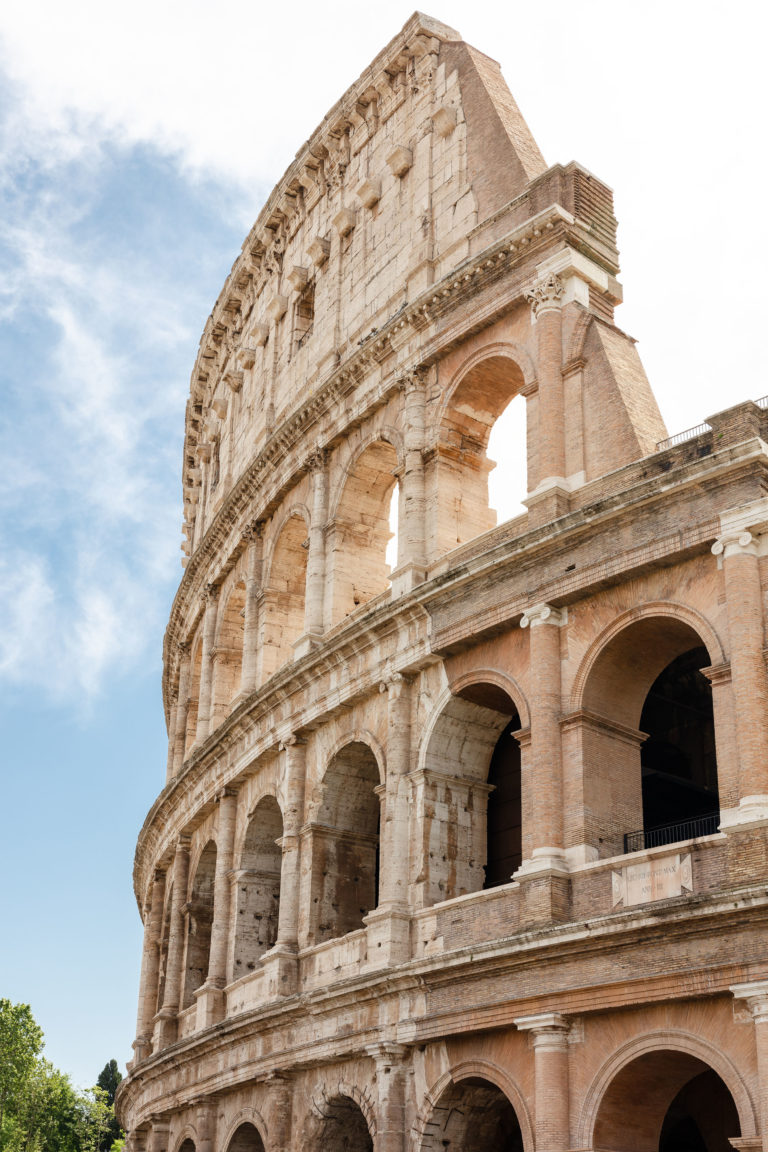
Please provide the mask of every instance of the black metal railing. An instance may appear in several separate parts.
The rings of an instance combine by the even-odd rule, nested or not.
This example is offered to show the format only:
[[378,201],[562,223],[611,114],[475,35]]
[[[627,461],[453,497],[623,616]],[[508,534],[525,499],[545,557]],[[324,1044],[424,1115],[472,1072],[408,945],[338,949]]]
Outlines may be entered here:
[[624,835],[624,852],[627,853],[661,846],[712,834],[717,832],[720,820],[719,810],[685,821],[632,832]]

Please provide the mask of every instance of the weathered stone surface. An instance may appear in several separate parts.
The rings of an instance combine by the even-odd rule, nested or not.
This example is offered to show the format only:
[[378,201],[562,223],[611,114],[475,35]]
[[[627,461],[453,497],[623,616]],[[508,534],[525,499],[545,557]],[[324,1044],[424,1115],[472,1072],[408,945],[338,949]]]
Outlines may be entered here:
[[[140,833],[133,881],[146,928],[135,1057],[118,1099],[131,1147],[184,1152],[508,1150],[629,1149],[666,1152],[694,1123],[709,1151],[759,1147],[768,1128],[768,698],[764,627],[768,553],[768,413],[748,401],[669,441],[632,340],[613,324],[621,292],[611,190],[577,163],[548,169],[495,64],[442,25],[417,13],[324,119],[275,189],[246,241],[207,324],[192,377],[184,443],[185,567],[166,634],[163,678],[169,738],[168,778]],[[515,396],[524,397],[527,423],[527,513],[499,527],[488,504],[488,436]],[[396,568],[385,561],[394,492],[399,510]]]

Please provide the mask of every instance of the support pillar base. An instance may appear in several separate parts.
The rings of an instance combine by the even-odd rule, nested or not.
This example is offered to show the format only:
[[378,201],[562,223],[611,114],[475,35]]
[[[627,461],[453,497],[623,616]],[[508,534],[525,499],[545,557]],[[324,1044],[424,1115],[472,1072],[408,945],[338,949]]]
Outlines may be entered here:
[[367,969],[377,969],[407,962],[410,958],[410,915],[405,908],[394,906],[377,908],[364,917],[367,933]]

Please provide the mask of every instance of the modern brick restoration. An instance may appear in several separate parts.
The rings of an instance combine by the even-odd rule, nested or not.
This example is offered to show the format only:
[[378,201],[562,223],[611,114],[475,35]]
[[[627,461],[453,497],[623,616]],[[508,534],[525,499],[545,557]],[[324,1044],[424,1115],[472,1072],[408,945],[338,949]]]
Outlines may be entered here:
[[[768,582],[768,409],[754,397],[670,439],[632,341],[613,321],[621,296],[612,191],[577,162],[548,168],[495,63],[440,23],[416,13],[325,117],[280,180],[243,245],[204,331],[192,376],[184,440],[184,569],[165,638],[163,689],[169,736],[167,779],[139,834],[133,881],[145,931],[135,1053],[117,1099],[133,1152],[768,1152],[768,688],[765,625]],[[488,501],[489,434],[513,399],[525,417],[527,488],[524,514],[499,525]],[[396,562],[386,563],[393,498],[398,508]]]

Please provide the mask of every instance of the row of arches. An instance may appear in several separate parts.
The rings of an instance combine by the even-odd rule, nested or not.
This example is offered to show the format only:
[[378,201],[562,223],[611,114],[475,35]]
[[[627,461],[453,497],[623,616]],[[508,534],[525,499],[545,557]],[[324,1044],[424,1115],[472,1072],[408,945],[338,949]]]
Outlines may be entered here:
[[[570,830],[571,843],[588,843],[595,858],[689,839],[717,830],[720,804],[712,686],[701,670],[711,663],[710,653],[690,621],[656,612],[611,630],[610,640],[588,661],[582,687],[583,706],[567,734],[576,733],[584,802]],[[411,902],[416,908],[510,883],[530,851],[538,797],[523,785],[530,725],[528,704],[513,681],[479,672],[457,680],[417,739],[410,777],[413,803],[407,813]],[[381,822],[386,815],[386,753],[369,734],[359,733],[332,753],[302,820],[302,871],[310,877],[303,896],[303,946],[312,946],[360,930],[381,899],[381,882],[395,862],[382,856]],[[283,863],[283,814],[276,795],[263,795],[249,816],[234,863],[234,900],[228,970],[230,980],[247,975],[277,942]],[[217,847],[212,837],[196,858],[186,899],[187,938],[182,1007],[189,1007],[206,979],[211,940]],[[164,1001],[161,979],[157,1006]]]
[[[582,1120],[586,1142],[577,1146],[640,1152],[731,1152],[732,1142],[755,1130],[754,1112],[740,1078],[729,1086],[712,1064],[682,1047],[656,1047],[625,1062],[586,1104]],[[429,1092],[406,1145],[415,1152],[532,1152],[535,1142],[533,1117],[522,1093],[510,1078],[480,1062],[474,1067],[472,1062],[445,1076]],[[340,1091],[323,1096],[304,1123],[300,1147],[328,1152],[374,1152],[377,1146],[376,1107]],[[260,1116],[254,1115],[252,1119],[240,1122],[227,1140],[222,1152],[272,1152],[267,1128]],[[177,1152],[196,1152],[195,1140],[187,1135],[180,1144]]]
[[[260,611],[258,683],[263,683],[295,656],[298,642],[307,634],[328,631],[390,588],[390,572],[416,560],[423,565],[495,526],[498,516],[502,521],[525,510],[520,502],[533,481],[526,481],[526,421],[523,371],[505,348],[474,361],[450,383],[438,417],[438,444],[425,466],[422,482],[428,490],[427,502],[434,510],[433,523],[413,525],[413,503],[401,481],[413,464],[413,452],[407,466],[403,433],[387,426],[363,439],[330,492],[329,505],[320,512],[301,499],[285,502],[281,520],[272,521],[266,534],[259,583],[263,598]],[[202,718],[206,735],[223,720],[245,685],[243,679],[247,582],[244,572],[227,585],[218,613],[214,645],[216,664],[209,714]],[[203,655],[203,622],[192,639],[184,754],[189,753],[201,728],[199,711]],[[309,590],[311,549],[320,547],[311,534],[319,527],[322,537],[322,607],[309,603],[318,594]]]

